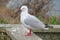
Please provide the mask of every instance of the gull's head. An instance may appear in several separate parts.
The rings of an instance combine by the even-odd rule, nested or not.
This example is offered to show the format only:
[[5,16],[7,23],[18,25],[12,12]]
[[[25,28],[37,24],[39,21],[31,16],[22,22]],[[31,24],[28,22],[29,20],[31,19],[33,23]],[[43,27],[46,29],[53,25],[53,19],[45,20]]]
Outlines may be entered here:
[[27,6],[23,6],[19,9],[22,11],[28,11],[28,7]]

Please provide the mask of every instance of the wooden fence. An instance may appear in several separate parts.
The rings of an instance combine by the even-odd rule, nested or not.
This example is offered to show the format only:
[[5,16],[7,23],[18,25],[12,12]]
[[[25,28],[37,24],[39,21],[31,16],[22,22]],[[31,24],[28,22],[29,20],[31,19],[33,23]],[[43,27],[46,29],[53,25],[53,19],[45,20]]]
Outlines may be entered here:
[[[8,40],[10,38],[10,40],[60,40],[60,26],[59,25],[53,25],[54,26],[54,28],[50,28],[51,29],[45,30],[45,29],[33,30],[34,33],[30,37],[25,37],[20,34],[20,39],[19,39],[19,36],[18,39],[17,39],[17,36],[16,37],[14,35],[11,34],[11,31],[9,31],[9,30],[11,27],[7,29],[6,31],[4,27],[1,27],[1,26],[3,26],[3,25],[0,26],[1,27],[0,29],[0,33],[4,32],[3,33],[6,33],[6,35],[9,35],[7,36],[8,38],[6,40]],[[8,25],[6,24],[6,25],[4,25],[5,26],[8,27],[8,26],[11,26],[11,25]],[[12,27],[16,26],[16,25],[12,25]],[[15,35],[17,35],[17,33]],[[1,30],[1,29],[3,29]],[[37,34],[35,35],[35,34]],[[21,26],[21,25],[20,26]],[[20,27],[21,28],[21,27]],[[22,29],[23,30],[23,29]],[[8,30],[8,31],[7,31]],[[23,38],[22,38],[23,37]]]

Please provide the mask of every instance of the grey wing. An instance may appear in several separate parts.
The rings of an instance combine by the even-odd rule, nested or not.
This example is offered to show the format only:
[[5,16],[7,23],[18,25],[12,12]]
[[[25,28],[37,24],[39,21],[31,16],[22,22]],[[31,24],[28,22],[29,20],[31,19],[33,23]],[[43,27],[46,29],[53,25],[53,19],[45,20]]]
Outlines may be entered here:
[[31,26],[33,28],[41,28],[39,27],[43,28],[46,26],[39,20],[34,16],[30,16],[32,15],[29,16],[24,20],[25,24]]

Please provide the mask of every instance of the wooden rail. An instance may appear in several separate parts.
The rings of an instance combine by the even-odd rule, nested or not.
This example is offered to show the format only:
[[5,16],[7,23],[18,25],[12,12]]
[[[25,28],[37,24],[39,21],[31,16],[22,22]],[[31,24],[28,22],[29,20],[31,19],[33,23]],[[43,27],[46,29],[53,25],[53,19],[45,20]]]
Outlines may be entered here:
[[[48,30],[42,29],[33,30],[33,32],[60,32],[60,25],[50,25],[54,27],[55,28],[49,28]],[[18,27],[22,27],[22,25],[18,24],[0,24],[0,28],[10,28],[18,26]]]
[[[26,32],[27,34],[28,29],[21,25],[15,25],[17,24],[13,25],[15,24],[11,25],[10,24],[6,25],[8,24],[1,25],[0,23],[0,27],[6,31],[6,33],[10,36],[12,40],[42,40],[39,36],[35,35],[32,31],[32,35],[30,36],[25,36]],[[5,30],[5,29],[6,29],[7,30]]]
[[[50,38],[50,36],[54,35],[54,33],[58,33],[59,34],[60,33],[60,25],[51,25],[51,26],[54,26],[54,28],[50,28],[51,29],[45,30],[45,29],[38,29],[38,30],[33,30],[33,32],[35,32],[37,35],[36,35],[34,33],[32,33],[32,35],[28,37],[24,36],[25,33],[24,33],[24,31],[27,32],[28,29],[26,29],[25,27],[23,27],[23,25],[20,25],[20,24],[0,24],[0,28],[5,30],[4,30],[2,30],[4,32],[4,30],[6,31],[6,32],[12,38],[12,40],[44,40],[44,38],[47,40],[48,40],[48,38],[46,38],[48,36]],[[41,36],[39,37],[39,36]],[[5,29],[6,29],[6,30]],[[23,31],[23,32],[22,32]],[[52,33],[52,34],[51,33]],[[47,34],[48,34],[48,35]],[[38,36],[37,36],[38,35]],[[47,35],[47,36],[46,36]],[[46,37],[45,37],[46,36]],[[60,37],[60,36],[59,36]],[[58,37],[57,38],[58,38]]]

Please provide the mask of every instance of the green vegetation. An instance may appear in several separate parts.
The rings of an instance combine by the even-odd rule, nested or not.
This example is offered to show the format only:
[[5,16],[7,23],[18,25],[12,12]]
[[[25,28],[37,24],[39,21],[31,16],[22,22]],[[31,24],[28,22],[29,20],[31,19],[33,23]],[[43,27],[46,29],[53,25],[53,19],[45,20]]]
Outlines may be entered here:
[[51,24],[60,24],[60,19],[59,19],[55,17],[51,17],[48,23]]
[[0,23],[3,24],[8,24],[7,20],[5,18],[1,17],[0,18]]
[[[46,19],[45,19],[40,16],[36,18],[40,19],[42,22],[55,25],[60,25],[60,19],[59,19],[54,16],[50,17]],[[3,24],[8,24],[7,20],[3,17],[0,17],[0,23]],[[48,19],[49,19],[49,20],[48,21]]]
[[56,18],[55,16],[51,16],[51,18],[50,16],[48,21],[47,19],[49,18],[45,19],[41,17],[38,17],[39,19],[45,23],[52,24],[54,25],[59,24],[60,26],[60,19]]

